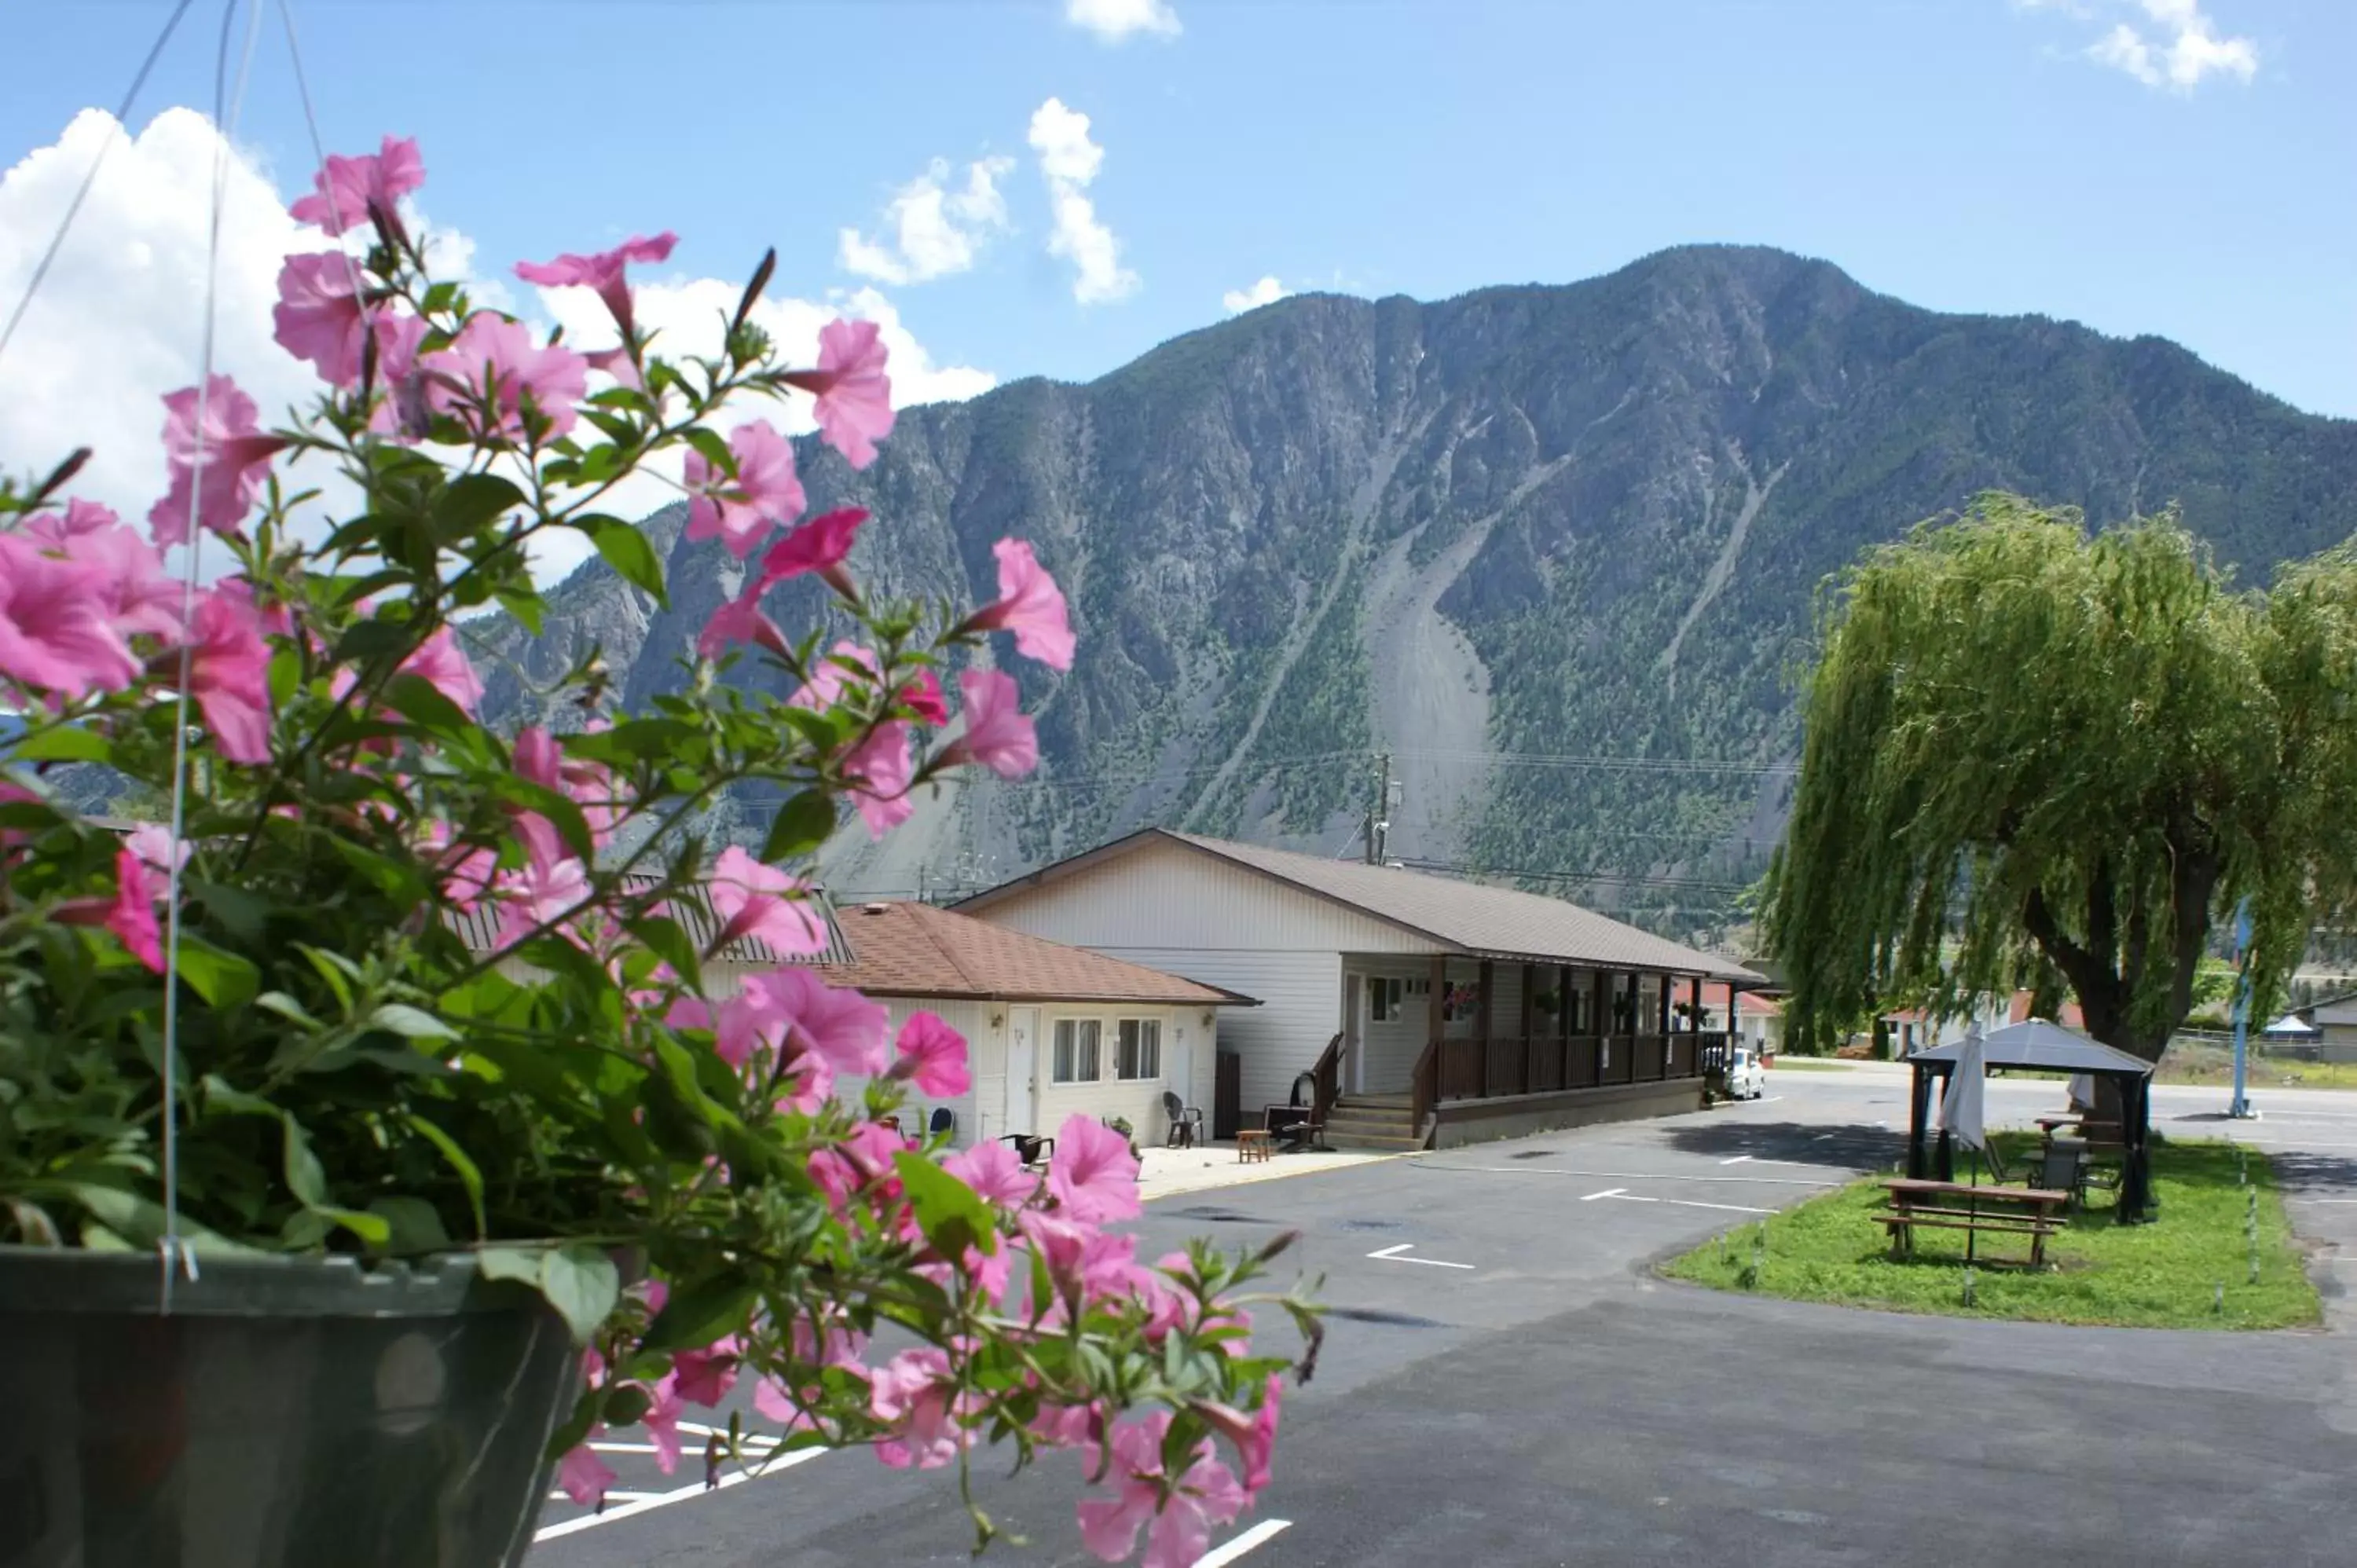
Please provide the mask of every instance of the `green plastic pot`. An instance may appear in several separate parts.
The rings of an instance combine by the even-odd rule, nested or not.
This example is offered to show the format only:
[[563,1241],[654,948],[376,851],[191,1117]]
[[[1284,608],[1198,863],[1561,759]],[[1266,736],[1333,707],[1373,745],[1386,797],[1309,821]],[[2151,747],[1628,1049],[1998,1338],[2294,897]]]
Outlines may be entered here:
[[0,1245],[0,1568],[508,1568],[522,1562],[552,1477],[544,1450],[577,1390],[578,1354],[561,1319],[521,1285],[483,1280],[465,1255],[369,1269],[347,1259],[199,1259],[199,1278],[176,1280],[170,1316],[158,1312],[160,1264],[156,1256]]

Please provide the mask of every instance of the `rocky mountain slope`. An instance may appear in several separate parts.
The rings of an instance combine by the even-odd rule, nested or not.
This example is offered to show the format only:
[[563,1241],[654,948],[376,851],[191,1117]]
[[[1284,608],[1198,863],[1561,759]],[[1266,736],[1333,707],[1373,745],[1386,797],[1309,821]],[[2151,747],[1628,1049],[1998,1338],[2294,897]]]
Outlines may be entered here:
[[[907,410],[877,464],[860,476],[809,443],[800,454],[814,507],[853,500],[876,510],[856,564],[888,587],[990,597],[994,539],[1028,537],[1071,598],[1082,657],[1068,677],[1013,663],[1041,718],[1046,761],[1037,779],[947,789],[880,851],[853,831],[829,846],[827,874],[839,888],[884,891],[993,880],[1148,822],[1339,853],[1351,843],[1384,752],[1402,788],[1387,845],[1394,857],[1507,873],[1689,931],[1718,918],[1773,843],[1797,736],[1789,667],[1805,650],[1816,587],[1861,549],[1993,486],[2083,507],[2098,521],[2172,503],[2246,577],[2357,532],[2357,424],[2305,415],[2158,339],[2115,340],[2063,322],[1933,314],[1866,290],[1832,265],[1768,250],[1711,247],[1668,251],[1584,284],[1492,288],[1441,303],[1299,295],[1173,341],[1086,386],[1021,381],[965,403]],[[516,719],[578,648],[598,641],[632,700],[683,679],[679,660],[739,572],[718,546],[684,543],[676,508],[648,521],[672,563],[673,607],[660,612],[594,563],[567,583],[544,636],[486,628],[493,712]],[[771,606],[791,628],[821,609],[791,584]],[[745,800],[717,827],[750,834],[768,802]]]

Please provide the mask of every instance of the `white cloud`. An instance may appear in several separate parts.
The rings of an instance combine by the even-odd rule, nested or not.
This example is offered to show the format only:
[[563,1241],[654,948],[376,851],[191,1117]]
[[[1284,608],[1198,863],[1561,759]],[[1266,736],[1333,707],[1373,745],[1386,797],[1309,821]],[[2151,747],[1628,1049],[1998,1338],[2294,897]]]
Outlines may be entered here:
[[989,236],[1008,227],[1007,209],[996,183],[1014,168],[1014,160],[1002,155],[970,163],[963,185],[952,188],[949,161],[936,157],[924,174],[899,190],[885,209],[886,238],[875,241],[848,227],[839,233],[838,263],[854,274],[897,285],[919,283],[972,269]]
[[[2083,52],[2095,62],[2126,74],[2150,87],[2189,93],[2212,76],[2226,76],[2247,84],[2255,79],[2260,59],[2255,43],[2246,37],[2222,37],[2199,0],[2132,0],[2143,21],[2116,21]],[[2059,9],[2080,20],[2099,19],[2083,0],[2045,0],[2041,6],[2032,0],[2033,8]],[[2115,11],[2127,0],[2115,0]]]
[[1248,288],[1227,290],[1222,296],[1222,306],[1232,315],[1243,313],[1288,296],[1291,292],[1284,287],[1276,276],[1265,275]]
[[1178,36],[1182,29],[1178,18],[1166,0],[1066,0],[1065,16],[1068,23],[1088,30],[1105,42],[1120,42],[1137,33],[1151,33],[1167,38]]
[[1118,239],[1098,217],[1086,189],[1102,168],[1104,149],[1089,137],[1090,119],[1052,97],[1042,103],[1031,120],[1028,137],[1049,188],[1054,220],[1048,250],[1073,263],[1073,298],[1084,305],[1117,300],[1135,291],[1142,282],[1135,272],[1120,264]]

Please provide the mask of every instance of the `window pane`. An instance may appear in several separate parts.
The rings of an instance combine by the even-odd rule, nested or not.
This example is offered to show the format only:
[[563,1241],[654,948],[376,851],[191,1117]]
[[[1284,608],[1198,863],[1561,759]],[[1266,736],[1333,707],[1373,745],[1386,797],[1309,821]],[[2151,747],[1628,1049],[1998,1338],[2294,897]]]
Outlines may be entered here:
[[1101,1023],[1097,1020],[1082,1020],[1075,1023],[1079,1044],[1077,1071],[1077,1081],[1096,1082],[1101,1077]]
[[1057,1082],[1072,1082],[1074,1067],[1074,1026],[1071,1020],[1058,1020],[1054,1026],[1052,1080]]
[[1159,1022],[1153,1020],[1142,1020],[1137,1023],[1139,1040],[1137,1078],[1149,1080],[1157,1079],[1162,1076],[1159,1060]]

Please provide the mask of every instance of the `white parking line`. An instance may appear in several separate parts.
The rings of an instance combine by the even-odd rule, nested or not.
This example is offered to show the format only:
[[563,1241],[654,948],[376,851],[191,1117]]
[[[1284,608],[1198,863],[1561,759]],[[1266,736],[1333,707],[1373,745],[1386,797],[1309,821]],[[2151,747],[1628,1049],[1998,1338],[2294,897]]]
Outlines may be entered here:
[[1476,1265],[1446,1262],[1423,1258],[1415,1258],[1399,1255],[1406,1252],[1414,1243],[1402,1243],[1367,1254],[1370,1259],[1404,1263],[1418,1264],[1471,1271]]
[[1584,1202],[1621,1196],[1626,1192],[1626,1188],[1614,1188],[1585,1195],[1580,1200]]
[[1753,1161],[1754,1156],[1748,1155],[1722,1160],[1718,1162],[1722,1166]]
[[1290,1527],[1290,1520],[1271,1519],[1264,1521],[1198,1560],[1196,1568],[1224,1568]]
[[1581,1201],[1588,1201],[1603,1198],[1698,1208],[1716,1210],[1760,1214],[1771,1214],[1777,1211],[1770,1208],[1644,1196],[1627,1193],[1626,1189],[1615,1188],[1587,1195]]
[[[1425,1170],[1450,1173],[1491,1174],[1706,1183],[1736,1183],[1767,1185],[1835,1186],[1846,1177],[1779,1177],[1760,1176],[1691,1175],[1556,1167],[1453,1165],[1410,1158],[1411,1163]],[[1771,1162],[1806,1165],[1806,1162]]]
[[[602,1513],[586,1515],[539,1530],[533,1538],[535,1544],[607,1524],[751,1480],[771,1477],[819,1456],[827,1450],[811,1448],[781,1455],[758,1473],[740,1469],[725,1474],[713,1487],[698,1482],[666,1492],[650,1495],[628,1494],[638,1498],[619,1509],[609,1509]],[[691,1423],[681,1423],[683,1430]]]

